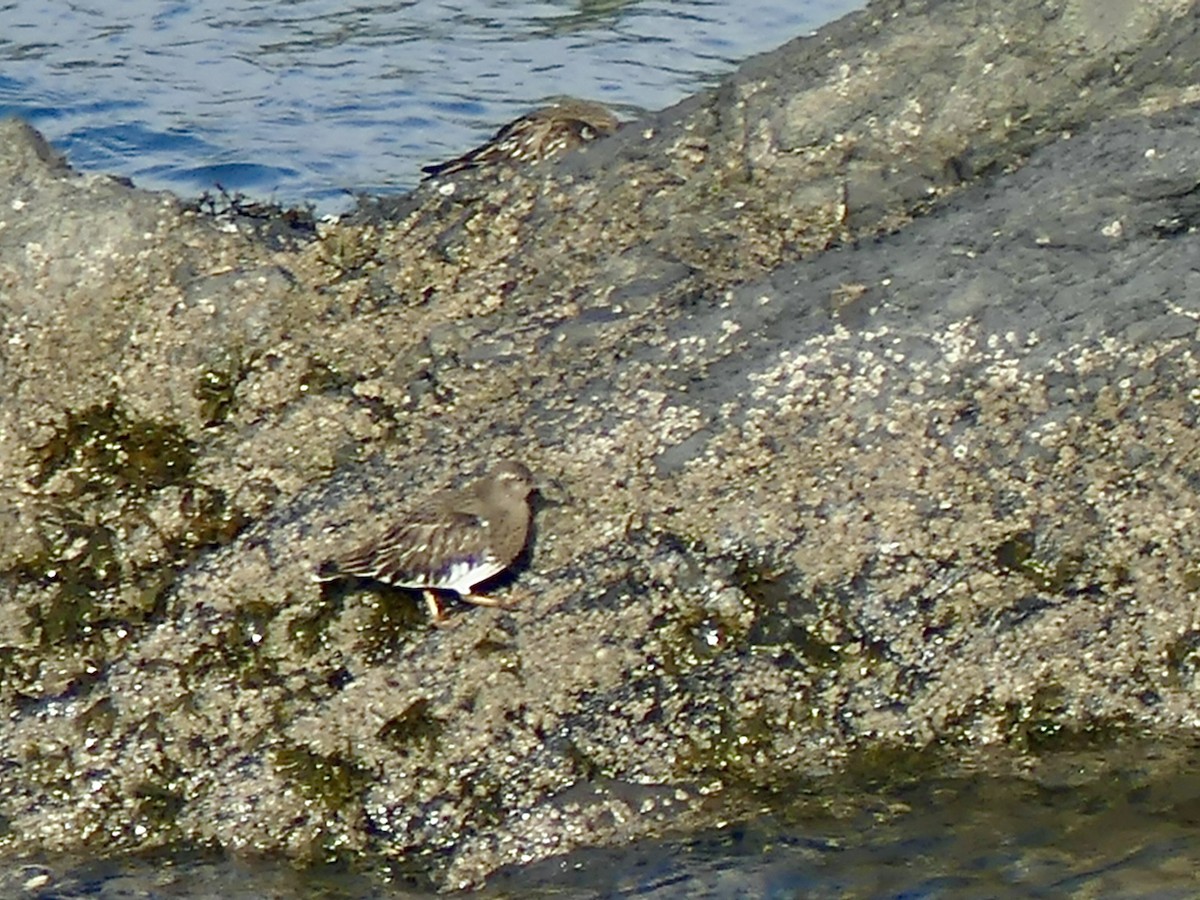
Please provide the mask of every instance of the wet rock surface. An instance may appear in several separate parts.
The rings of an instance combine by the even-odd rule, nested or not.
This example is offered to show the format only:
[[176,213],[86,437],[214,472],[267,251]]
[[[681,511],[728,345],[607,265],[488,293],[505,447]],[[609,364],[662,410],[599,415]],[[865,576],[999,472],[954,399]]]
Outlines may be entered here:
[[[477,884],[496,867],[712,822],[849,766],[1003,753],[1018,761],[1136,733],[1179,734],[1197,722],[1197,335],[1200,299],[1194,268],[1200,124],[1192,88],[1200,55],[1194,10],[1182,3],[880,4],[746,65],[724,84],[554,165],[458,175],[399,200],[366,201],[356,216],[320,231],[209,215],[105,177],[72,174],[33,131],[11,122],[0,133],[0,370],[9,389],[0,408],[0,704],[0,848],[99,853],[182,845],[380,862],[448,887]],[[494,592],[522,600],[516,610],[464,609],[455,628],[432,631],[409,593],[313,581],[318,562],[380,531],[408,497],[463,480],[503,457],[521,458],[546,481],[528,557]]]

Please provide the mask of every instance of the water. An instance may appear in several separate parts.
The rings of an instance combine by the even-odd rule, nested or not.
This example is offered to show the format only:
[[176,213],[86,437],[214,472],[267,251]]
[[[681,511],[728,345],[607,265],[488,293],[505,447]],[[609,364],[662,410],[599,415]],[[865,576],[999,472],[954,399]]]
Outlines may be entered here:
[[[598,900],[612,898],[738,900],[789,900],[793,898],[907,898],[921,900],[1089,897],[1182,900],[1195,897],[1200,858],[1200,749],[1188,746],[1136,742],[1095,753],[1063,754],[1036,766],[1036,777],[962,772],[951,775],[902,776],[887,785],[850,780],[826,794],[824,784],[812,782],[805,797],[776,798],[771,810],[753,820],[687,838],[584,851],[496,874],[475,900]],[[432,900],[438,894],[400,881],[388,885],[366,875],[334,870],[298,871],[283,863],[200,857],[19,866],[0,861],[0,896],[64,900],[87,897],[96,900],[215,900],[322,898],[326,900]],[[20,890],[33,879],[45,880],[42,893]]]
[[626,117],[667,106],[714,82],[747,57],[780,45],[862,5],[861,0],[579,0],[434,2],[430,0],[351,5],[335,0],[227,0],[207,3],[140,0],[105,4],[12,0],[0,5],[0,115],[20,115],[42,130],[78,169],[125,174],[141,186],[195,196],[219,183],[228,190],[287,204],[311,202],[325,213],[350,206],[349,192],[396,192],[416,185],[422,165],[454,156],[487,138],[498,126],[555,95],[570,94],[606,102]]

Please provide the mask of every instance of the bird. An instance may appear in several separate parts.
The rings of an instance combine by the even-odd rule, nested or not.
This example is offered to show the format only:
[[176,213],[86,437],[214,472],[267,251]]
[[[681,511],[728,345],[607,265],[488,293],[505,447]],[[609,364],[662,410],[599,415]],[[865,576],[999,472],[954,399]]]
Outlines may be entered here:
[[446,175],[491,164],[528,162],[534,163],[560,155],[583,144],[614,133],[620,122],[607,108],[594,102],[571,98],[563,98],[558,101],[522,116],[500,128],[488,142],[452,160],[423,167],[422,171],[429,177]]
[[512,459],[500,462],[483,477],[461,489],[440,491],[422,500],[401,515],[398,522],[382,534],[347,553],[328,560],[318,568],[318,581],[346,578],[364,578],[403,588],[421,591],[434,625],[444,625],[447,620],[438,601],[437,592],[453,592],[461,599],[480,606],[508,606],[505,602],[473,592],[474,587],[508,569],[525,549],[532,517],[530,497],[536,490],[535,478],[525,465]]

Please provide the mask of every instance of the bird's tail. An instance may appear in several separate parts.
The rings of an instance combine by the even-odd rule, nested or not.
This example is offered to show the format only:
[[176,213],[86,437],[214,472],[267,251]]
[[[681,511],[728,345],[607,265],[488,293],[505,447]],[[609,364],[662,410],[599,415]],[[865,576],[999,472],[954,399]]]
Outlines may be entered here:
[[331,559],[323,562],[318,566],[314,575],[314,581],[321,583],[338,579],[346,576],[346,574],[342,569],[337,560]]

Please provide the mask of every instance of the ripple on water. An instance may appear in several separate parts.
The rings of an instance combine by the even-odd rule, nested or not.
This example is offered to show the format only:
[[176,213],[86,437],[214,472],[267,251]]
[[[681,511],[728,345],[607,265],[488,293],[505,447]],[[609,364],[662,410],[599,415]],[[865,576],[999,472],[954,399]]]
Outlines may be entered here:
[[749,0],[740,4],[695,0],[511,3],[481,0],[459,4],[346,4],[329,0],[214,5],[183,2],[62,6],[17,0],[6,5],[0,39],[0,115],[22,115],[65,150],[76,167],[131,176],[139,185],[193,196],[220,183],[226,190],[285,203],[312,202],[324,211],[348,207],[353,191],[399,191],[416,185],[423,164],[454,156],[487,138],[497,126],[553,95],[572,94],[607,102],[624,115],[672,104],[745,60],[863,4],[857,0]]

